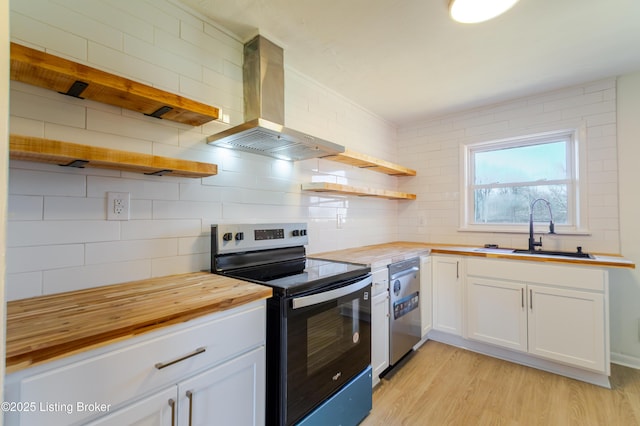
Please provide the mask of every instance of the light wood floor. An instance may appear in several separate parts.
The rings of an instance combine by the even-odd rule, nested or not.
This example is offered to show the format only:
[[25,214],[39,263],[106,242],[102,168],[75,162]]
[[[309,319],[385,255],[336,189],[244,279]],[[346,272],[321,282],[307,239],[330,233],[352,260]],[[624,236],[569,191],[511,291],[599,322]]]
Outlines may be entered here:
[[611,390],[489,357],[429,340],[396,372],[384,379],[374,390],[372,411],[360,426],[383,425],[387,426],[400,425],[520,425],[633,426],[640,425],[640,371],[612,364]]

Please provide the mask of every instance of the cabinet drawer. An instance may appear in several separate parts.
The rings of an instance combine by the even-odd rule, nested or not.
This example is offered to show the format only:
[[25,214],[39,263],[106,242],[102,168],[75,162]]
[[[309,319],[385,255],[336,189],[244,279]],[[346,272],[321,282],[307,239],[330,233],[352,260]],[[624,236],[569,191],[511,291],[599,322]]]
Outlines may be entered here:
[[[24,377],[17,383],[11,383],[11,378],[7,380],[7,396],[10,400],[36,403],[36,411],[19,413],[19,418],[10,418],[7,424],[14,424],[18,421],[23,425],[64,425],[73,424],[99,413],[87,409],[84,404],[110,404],[110,412],[121,403],[149,392],[174,383],[205,368],[231,358],[250,349],[265,344],[265,311],[264,302],[204,317],[154,333],[152,337],[142,336],[132,339],[131,345],[120,345],[118,349],[107,351],[96,350],[74,357],[74,361],[65,366],[43,371],[33,375]],[[54,408],[48,411],[39,409],[41,403]],[[65,406],[64,410],[54,409]]]

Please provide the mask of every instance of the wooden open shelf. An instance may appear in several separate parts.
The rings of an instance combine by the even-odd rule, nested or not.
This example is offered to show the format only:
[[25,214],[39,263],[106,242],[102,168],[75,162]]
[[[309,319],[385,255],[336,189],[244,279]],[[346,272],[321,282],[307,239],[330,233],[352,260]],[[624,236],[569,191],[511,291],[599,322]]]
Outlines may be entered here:
[[80,98],[84,98],[124,108],[155,117],[195,126],[201,125],[219,117],[219,109],[196,101],[190,100],[174,94],[59,57],[15,43],[11,43],[10,64],[11,62],[10,79],[45,88]]
[[196,178],[211,176],[217,174],[217,165],[212,164],[131,152],[91,146],[54,140],[10,134],[10,158],[14,160],[32,161],[72,167],[92,167],[142,173],[151,175]]
[[346,149],[344,153],[322,157],[322,158],[333,161],[339,162],[361,168],[366,168],[370,170],[394,176],[416,176],[416,171],[393,163],[364,154]]
[[324,182],[302,184],[302,191],[325,192],[352,195],[376,197],[394,200],[415,200],[417,195],[406,193],[386,190],[360,187]]

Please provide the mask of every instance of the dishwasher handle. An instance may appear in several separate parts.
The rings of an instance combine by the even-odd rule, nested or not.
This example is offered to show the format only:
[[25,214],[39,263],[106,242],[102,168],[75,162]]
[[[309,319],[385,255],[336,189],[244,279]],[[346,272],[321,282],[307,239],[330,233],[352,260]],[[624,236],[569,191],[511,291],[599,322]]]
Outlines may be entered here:
[[419,271],[419,267],[415,266],[405,270],[395,273],[389,277],[391,278],[389,279],[393,280],[401,277],[407,275],[412,274]]

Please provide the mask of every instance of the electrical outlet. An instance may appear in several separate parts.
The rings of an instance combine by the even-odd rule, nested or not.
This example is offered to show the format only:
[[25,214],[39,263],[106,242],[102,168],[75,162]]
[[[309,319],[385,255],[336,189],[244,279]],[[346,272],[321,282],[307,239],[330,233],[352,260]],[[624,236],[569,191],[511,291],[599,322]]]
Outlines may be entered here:
[[107,220],[130,220],[130,193],[107,192]]

